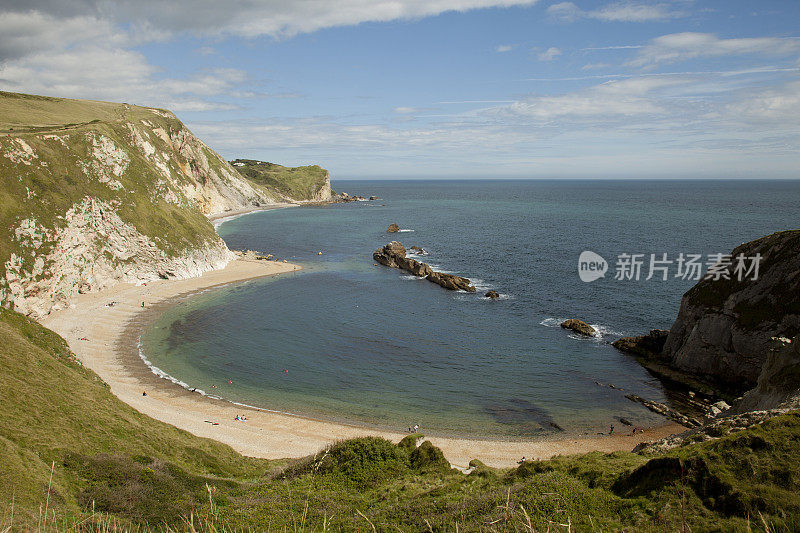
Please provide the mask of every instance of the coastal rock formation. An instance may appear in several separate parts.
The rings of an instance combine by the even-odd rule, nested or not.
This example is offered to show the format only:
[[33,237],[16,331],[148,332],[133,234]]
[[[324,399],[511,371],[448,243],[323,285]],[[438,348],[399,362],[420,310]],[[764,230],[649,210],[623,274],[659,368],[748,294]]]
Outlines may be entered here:
[[471,281],[467,278],[462,277],[450,274],[442,273],[433,271],[429,274],[426,279],[443,287],[450,290],[461,290],[469,292],[474,292],[476,291],[475,287],[471,285]]
[[497,299],[500,297],[499,293],[493,290],[491,290],[484,294],[484,296],[487,298],[492,299]]
[[652,411],[668,418],[686,427],[697,427],[702,425],[702,421],[696,418],[691,418],[677,411],[662,403],[648,400],[634,394],[629,394],[624,396],[630,400],[639,403],[643,405]]
[[393,241],[382,247],[376,250],[373,254],[373,258],[376,262],[389,267],[405,270],[419,277],[424,277],[428,280],[450,290],[463,290],[469,292],[475,292],[475,287],[471,283],[469,279],[458,276],[433,271],[429,265],[411,258],[407,258],[405,248],[399,241]]
[[588,336],[595,336],[596,331],[593,327],[582,321],[575,319],[569,319],[559,324],[562,328],[571,330],[581,335]]
[[[717,402],[708,408],[705,417],[715,419],[753,411],[764,412],[782,412],[788,409],[800,407],[800,261],[800,231],[795,230],[776,233],[739,246],[731,253],[732,265],[723,265],[721,279],[703,279],[684,295],[676,321],[670,331],[654,330],[644,336],[622,338],[612,344],[620,350],[636,355],[639,361],[651,371],[670,380],[683,383],[707,395],[722,395],[731,398],[748,391],[730,407],[724,402]],[[761,257],[757,279],[745,275],[740,280],[735,270],[739,254],[744,258]]]
[[[705,279],[698,283],[684,295],[677,318],[664,344],[663,355],[675,368],[699,375],[731,387],[745,389],[755,386],[770,353],[774,337],[792,338],[800,332],[800,230],[776,233],[742,245],[732,251],[733,264],[724,270],[728,279]],[[761,256],[757,280],[746,277],[740,281],[735,273],[736,257],[741,254],[745,257]]]
[[406,260],[406,251],[404,246],[398,241],[392,241],[383,247],[376,250],[373,254],[373,259],[380,264],[393,268],[401,268],[398,261]]
[[393,223],[388,226],[387,231],[389,233],[399,232],[400,230],[399,226],[395,223]]
[[99,290],[121,282],[139,283],[160,278],[186,278],[224,266],[233,256],[205,216],[270,204],[285,198],[273,189],[247,180],[185,127],[173,114],[165,110],[102,102],[71,100],[0,92],[0,184],[0,228],[0,303],[36,318],[68,305],[75,294]]
[[342,202],[345,203],[359,201],[368,201],[365,197],[357,195],[352,196],[345,192],[343,192],[338,195],[339,196],[334,198],[334,201]]
[[660,356],[670,330],[653,329],[646,335],[630,337],[623,337],[613,342],[612,345],[621,351],[647,357]]
[[791,339],[780,337],[774,338],[766,360],[757,381],[756,387],[746,393],[743,397],[734,407],[733,412],[739,413],[772,409],[794,409],[800,407],[800,335]]
[[273,189],[276,195],[285,201],[304,203],[322,203],[334,201],[330,183],[330,172],[316,165],[297,167],[287,167],[274,163],[256,160],[244,159],[236,159],[230,163],[240,174],[255,183]]
[[409,250],[417,255],[423,256],[428,254],[429,253],[422,248],[414,245],[409,247]]

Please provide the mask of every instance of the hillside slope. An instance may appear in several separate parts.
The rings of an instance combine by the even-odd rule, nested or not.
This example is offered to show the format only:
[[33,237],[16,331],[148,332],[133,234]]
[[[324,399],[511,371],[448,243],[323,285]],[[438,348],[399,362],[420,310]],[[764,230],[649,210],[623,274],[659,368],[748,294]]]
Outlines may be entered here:
[[50,500],[65,512],[78,512],[77,495],[81,487],[71,472],[86,457],[108,454],[115,456],[140,457],[140,462],[168,461],[177,468],[192,471],[195,476],[220,477],[261,475],[269,464],[265,461],[243,458],[226,445],[196,437],[139,413],[113,396],[105,383],[79,363],[60,336],[18,313],[0,307],[0,374],[2,380],[0,390],[0,480],[7,497],[0,500],[0,515],[8,515],[13,494],[19,523],[30,517],[45,499],[51,467],[54,471]]
[[[745,429],[719,427],[712,441],[687,444],[666,454],[599,453],[526,462],[508,471],[492,470],[475,461],[469,476],[451,469],[439,450],[415,434],[396,444],[374,437],[339,442],[323,453],[288,464],[241,457],[226,446],[194,436],[142,415],[117,399],[100,379],[77,362],[62,338],[19,313],[0,308],[0,486],[0,532],[13,525],[14,530],[145,531],[134,524],[148,525],[155,530],[226,531],[232,530],[371,531],[367,519],[380,530],[432,531],[501,531],[544,531],[555,524],[571,524],[574,531],[615,530],[656,531],[747,531],[762,524],[772,531],[796,531],[800,513],[800,482],[795,465],[800,458],[800,413],[788,414]],[[196,527],[189,528],[183,519],[193,513]],[[41,527],[43,507],[49,509],[46,527]]]
[[284,201],[284,194],[245,179],[222,158],[190,132],[173,114],[167,111],[115,103],[63,99],[0,92],[0,228],[0,303],[36,317],[46,314],[53,308],[65,307],[74,293],[98,290],[118,282],[141,282],[158,278],[190,277],[226,265],[232,255],[204,215]]
[[295,200],[313,202],[326,202],[331,201],[332,197],[329,172],[317,165],[297,167],[287,167],[273,163],[255,160],[243,159],[231,161],[232,166],[241,174],[255,183],[270,187]]

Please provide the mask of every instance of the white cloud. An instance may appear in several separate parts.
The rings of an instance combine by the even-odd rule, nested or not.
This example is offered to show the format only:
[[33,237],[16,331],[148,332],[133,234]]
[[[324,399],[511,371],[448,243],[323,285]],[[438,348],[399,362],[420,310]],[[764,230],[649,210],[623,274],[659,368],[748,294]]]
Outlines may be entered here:
[[684,12],[673,10],[671,6],[664,3],[650,4],[630,1],[612,3],[595,10],[583,10],[572,2],[566,1],[551,5],[546,11],[553,19],[563,22],[573,22],[582,18],[589,18],[609,22],[638,22],[665,21],[686,16]]
[[121,0],[113,2],[97,0],[7,0],[2,10],[4,19],[10,13],[38,12],[63,18],[68,15],[95,16],[114,24],[130,24],[139,34],[153,37],[178,32],[188,32],[200,35],[235,35],[250,37],[262,36],[285,37],[337,26],[355,25],[364,22],[380,22],[427,17],[450,11],[460,12],[484,8],[534,5],[538,0],[340,0],[336,2],[321,0],[231,0],[224,2],[181,0]]
[[631,66],[652,66],[664,63],[673,63],[698,58],[732,55],[753,55],[780,56],[800,52],[800,38],[774,38],[770,37],[721,39],[713,34],[690,32],[665,35],[654,39],[646,46],[639,51],[636,57],[627,64]]
[[[279,38],[329,27],[424,17],[451,11],[464,11],[483,8],[533,5],[538,0],[343,0],[336,2],[320,0],[233,0],[225,2],[178,0],[122,0],[115,2],[100,0],[5,0],[0,8],[0,89],[72,97],[133,101],[164,106],[173,103],[179,108],[190,110],[221,109],[229,105],[211,101],[209,97],[225,93],[229,96],[243,98],[269,95],[236,89],[244,81],[243,73],[235,71],[200,72],[183,79],[159,79],[159,70],[131,47],[151,42],[168,40],[184,34],[217,37],[234,35],[244,37],[270,36]],[[201,56],[215,53],[214,49],[207,46],[196,50]],[[297,96],[292,94],[276,94],[276,98]]]
[[584,90],[560,95],[544,96],[532,96],[495,111],[509,117],[525,117],[541,121],[573,119],[601,118],[605,120],[614,120],[620,117],[639,115],[666,115],[668,110],[656,99],[649,96],[653,91],[682,83],[680,79],[668,78],[644,78],[610,81]]
[[[199,72],[185,78],[156,78],[160,71],[150,64],[141,53],[121,48],[108,48],[99,45],[81,44],[67,50],[55,52],[40,52],[18,59],[5,62],[0,68],[0,89],[76,98],[85,98],[132,102],[171,108],[176,111],[201,111],[235,109],[233,105],[205,100],[220,95],[236,96],[236,87],[246,81],[247,75],[242,71],[234,69],[218,69]],[[239,97],[251,97],[257,95],[243,93]]]
[[121,46],[129,40],[125,34],[116,30],[110,21],[92,16],[84,16],[64,18],[57,18],[51,15],[35,11],[25,12],[4,12],[0,9],[0,60],[14,59],[54,49],[67,49],[80,42],[101,42],[108,46]]
[[562,55],[562,51],[558,48],[554,47],[551,47],[546,50],[540,53],[537,56],[540,61],[553,61],[558,57]]
[[588,71],[586,70],[591,70],[602,69],[610,67],[611,65],[607,63],[590,63],[592,64],[587,64],[582,67],[581,66],[581,70]]
[[736,119],[752,123],[756,123],[777,125],[800,124],[800,81],[793,81],[777,87],[757,92],[726,106],[727,115]]
[[499,45],[495,47],[495,51],[499,53],[503,53],[508,52],[515,48],[516,45]]
[[401,106],[396,108],[395,107],[394,112],[400,114],[411,114],[416,113],[420,111],[418,108]]

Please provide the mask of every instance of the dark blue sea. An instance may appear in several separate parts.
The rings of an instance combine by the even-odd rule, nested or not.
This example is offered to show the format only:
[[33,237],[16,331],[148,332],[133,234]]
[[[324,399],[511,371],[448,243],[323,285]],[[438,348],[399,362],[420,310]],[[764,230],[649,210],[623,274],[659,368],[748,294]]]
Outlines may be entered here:
[[[664,386],[634,361],[608,344],[617,338],[672,326],[683,293],[696,282],[678,277],[676,264],[647,281],[651,253],[674,261],[679,254],[726,254],[739,244],[773,232],[800,227],[800,181],[405,181],[340,181],[333,184],[335,190],[381,198],[377,201],[290,208],[251,214],[225,222],[217,230],[231,248],[259,250],[302,265],[302,272],[230,286],[182,299],[157,318],[142,335],[142,352],[153,365],[187,385],[243,404],[327,419],[401,430],[418,423],[424,433],[480,437],[514,438],[603,432],[622,415],[641,427],[661,423],[660,417],[623,397],[630,392],[657,401],[666,400]],[[438,269],[471,278],[478,289],[477,294],[451,292],[401,271],[373,264],[372,251],[394,239],[424,248],[430,255],[418,258]],[[588,284],[578,277],[578,256],[589,249],[609,262],[606,276]],[[640,279],[614,280],[620,254],[643,254]],[[557,326],[565,318],[579,318],[597,327],[599,336],[583,339]],[[502,294],[497,301],[482,297],[491,288]],[[388,224],[397,223],[404,231],[386,234]]]

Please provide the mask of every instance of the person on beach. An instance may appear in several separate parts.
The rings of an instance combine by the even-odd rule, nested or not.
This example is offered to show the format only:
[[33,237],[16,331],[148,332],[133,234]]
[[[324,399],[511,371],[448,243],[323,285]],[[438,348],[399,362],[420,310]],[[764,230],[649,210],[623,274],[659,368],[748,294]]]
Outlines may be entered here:
[[143,391],[142,396],[144,397],[148,396],[147,395],[146,391]]
[[610,427],[609,435],[613,435],[614,431],[614,427],[613,423]]
[[143,308],[145,307],[145,303],[144,300],[141,304],[141,307]]

